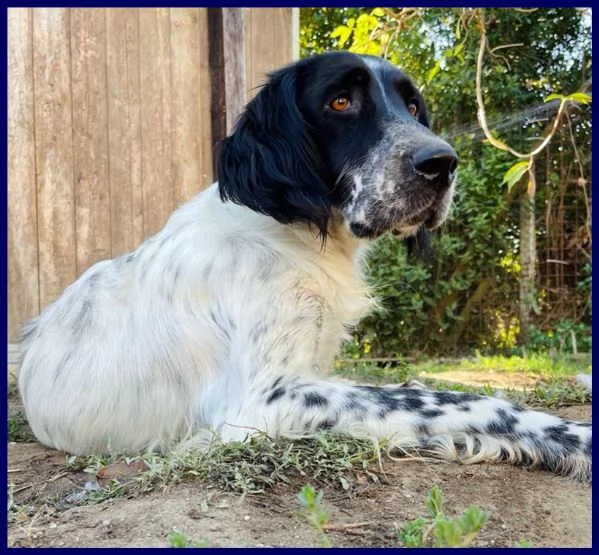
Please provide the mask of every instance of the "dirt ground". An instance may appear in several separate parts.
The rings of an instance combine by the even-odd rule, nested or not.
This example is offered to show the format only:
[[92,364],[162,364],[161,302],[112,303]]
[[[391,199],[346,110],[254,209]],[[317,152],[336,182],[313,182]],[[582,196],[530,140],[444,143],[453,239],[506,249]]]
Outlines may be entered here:
[[[322,537],[297,516],[298,505],[297,494],[306,478],[294,484],[280,484],[261,494],[242,496],[218,492],[208,484],[199,482],[179,483],[161,491],[126,496],[94,505],[72,506],[70,502],[93,477],[86,473],[65,470],[65,454],[34,444],[9,444],[9,483],[14,484],[14,499],[17,504],[35,508],[30,515],[21,514],[8,528],[9,546],[169,546],[169,535],[175,530],[185,532],[193,541],[205,541],[212,546],[319,546]],[[323,502],[329,513],[329,539],[334,547],[397,546],[396,532],[405,522],[427,514],[424,502],[431,487],[438,483],[445,497],[444,511],[449,516],[457,516],[470,504],[477,504],[491,516],[472,546],[512,546],[516,541],[527,540],[534,546],[591,546],[591,486],[572,482],[543,471],[532,471],[507,465],[486,465],[464,466],[452,463],[403,460],[383,462],[385,474],[379,483],[357,478],[348,492],[333,488],[325,490]],[[558,413],[568,418],[591,421],[591,404],[561,408]]]

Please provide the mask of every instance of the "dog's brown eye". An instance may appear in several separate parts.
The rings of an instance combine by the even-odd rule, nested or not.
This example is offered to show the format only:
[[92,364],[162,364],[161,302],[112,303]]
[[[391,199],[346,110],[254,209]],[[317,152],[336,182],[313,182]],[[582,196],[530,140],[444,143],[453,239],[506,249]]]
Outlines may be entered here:
[[333,100],[330,104],[330,106],[334,111],[342,112],[346,110],[351,106],[351,102],[349,97],[341,95]]
[[408,109],[411,115],[416,118],[418,114],[418,109],[416,105],[417,104],[411,103],[408,105]]

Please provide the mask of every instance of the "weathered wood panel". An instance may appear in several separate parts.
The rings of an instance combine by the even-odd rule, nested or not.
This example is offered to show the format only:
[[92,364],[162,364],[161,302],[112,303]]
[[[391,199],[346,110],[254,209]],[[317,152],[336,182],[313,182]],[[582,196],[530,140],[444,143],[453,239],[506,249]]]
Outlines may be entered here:
[[226,101],[226,131],[228,135],[232,132],[237,120],[249,98],[247,87],[245,20],[249,10],[237,8],[226,8],[222,10],[223,14],[222,22],[224,35],[223,54]]
[[12,46],[8,52],[8,144],[8,158],[7,162],[8,176],[8,251],[9,333],[12,338],[18,336],[18,329],[23,322],[35,316],[40,311],[39,296],[37,211],[35,169],[32,34],[32,9],[10,8],[7,15],[8,39]]
[[69,10],[40,8],[33,10],[33,53],[35,140],[38,222],[40,305],[44,307],[56,298],[77,277],[76,256],[75,207],[73,176],[73,138],[71,84],[70,23],[71,14]]
[[175,208],[191,198],[212,181],[212,142],[211,131],[210,96],[205,92],[210,89],[210,75],[207,61],[208,55],[208,38],[206,28],[206,9],[171,9],[170,47],[172,120],[172,203]]
[[78,276],[97,261],[111,257],[110,187],[108,169],[108,140],[106,50],[106,9],[72,9],[70,13],[71,21],[71,78],[73,126],[73,169],[74,177],[77,271]]
[[246,83],[250,93],[250,98],[255,94],[256,88],[263,84],[266,74],[291,62],[295,51],[294,45],[298,38],[292,31],[293,10],[298,8],[248,8],[245,15],[246,34]]
[[141,134],[142,186],[143,193],[144,233],[146,237],[152,235],[161,229],[173,208],[172,174],[171,115],[171,98],[170,33],[171,29],[170,10],[166,8],[152,9],[139,9],[140,55]]
[[[173,210],[214,180],[211,87],[214,79],[209,66],[209,26],[206,8],[17,9],[8,10],[8,115],[9,340],[16,340],[22,324],[46,306],[93,263],[131,250],[163,226]],[[244,103],[255,93],[250,89],[263,81],[264,73],[290,61],[293,52],[292,9],[227,9],[225,37],[234,48],[223,63],[230,76],[227,120],[229,127]]]
[[128,252],[135,248],[144,239],[141,167],[141,138],[139,52],[139,21],[137,9],[110,9],[106,11],[107,17],[106,41],[107,75],[107,91],[109,168],[111,238],[111,255],[115,256]]

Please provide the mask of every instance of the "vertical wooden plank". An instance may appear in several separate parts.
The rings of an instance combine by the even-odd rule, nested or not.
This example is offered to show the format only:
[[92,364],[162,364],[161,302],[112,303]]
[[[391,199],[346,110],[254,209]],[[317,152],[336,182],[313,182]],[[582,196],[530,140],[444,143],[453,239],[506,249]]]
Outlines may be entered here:
[[199,101],[200,103],[200,117],[201,121],[200,150],[201,185],[203,189],[215,181],[213,165],[213,142],[211,120],[211,101],[210,97],[211,77],[209,62],[209,54],[208,11],[207,7],[200,9],[198,32],[199,32],[200,59],[199,64],[200,88],[201,92]]
[[[226,117],[226,98],[225,75],[224,48],[223,13],[222,8],[207,8],[207,31],[209,39],[209,48],[208,55],[210,71],[211,122],[211,132],[213,144],[216,148],[217,143],[226,137],[227,132]],[[213,149],[213,168],[217,179],[216,170],[217,148]]]
[[257,92],[256,88],[264,83],[266,74],[287,64],[293,60],[294,48],[293,42],[294,38],[293,27],[293,8],[246,8],[246,51],[247,55],[246,74],[246,80],[251,98]]
[[42,309],[57,297],[76,277],[75,211],[73,181],[73,156],[70,58],[70,13],[68,9],[58,8],[40,8],[33,10],[33,53],[34,87],[35,139],[37,191],[40,289],[40,304]]
[[7,13],[8,33],[8,188],[7,196],[8,206],[8,240],[9,342],[18,340],[21,326],[39,312],[39,290],[37,224],[37,212],[35,167],[32,35],[32,11],[28,8],[9,8]]
[[210,142],[205,139],[211,137],[210,112],[210,96],[204,92],[210,87],[209,76],[206,71],[207,64],[206,9],[171,9],[170,53],[171,75],[172,128],[173,202],[175,208],[191,198],[209,183],[212,173]]
[[232,132],[237,119],[247,102],[246,71],[245,38],[245,10],[241,8],[223,8],[223,22],[225,78],[226,104],[226,131],[228,135]]
[[209,8],[208,13],[208,32],[210,40],[209,51],[209,61],[211,73],[211,92],[212,104],[211,108],[212,138],[215,144],[233,131],[234,126],[247,101],[245,39],[245,10],[238,8]]
[[141,140],[139,62],[139,31],[138,9],[121,9],[106,10],[107,58],[107,87],[109,171],[110,193],[111,245],[112,257],[132,250],[144,240],[143,220],[143,207],[141,173]]
[[77,261],[77,274],[79,275],[95,262],[111,257],[110,240],[110,197],[108,167],[108,140],[106,86],[106,9],[71,9],[71,64],[73,119],[73,168],[74,175]]
[[[170,12],[168,8],[152,9],[139,9],[141,122],[143,208],[144,212],[144,236],[154,234],[162,228],[173,208],[171,129],[170,20]],[[179,53],[183,57],[187,53]]]

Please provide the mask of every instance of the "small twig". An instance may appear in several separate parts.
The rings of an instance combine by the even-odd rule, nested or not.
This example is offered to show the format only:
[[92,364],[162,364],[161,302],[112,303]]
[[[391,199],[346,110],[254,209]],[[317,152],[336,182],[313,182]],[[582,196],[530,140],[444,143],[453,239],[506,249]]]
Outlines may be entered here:
[[[483,98],[482,85],[483,62],[485,50],[489,48],[482,9],[479,9],[478,13],[479,17],[480,45],[477,59],[476,78],[476,97],[478,109],[477,112],[479,123],[488,141],[497,148],[508,152],[517,158],[531,161],[536,156],[549,144],[558,128],[568,103],[562,100],[550,131],[544,139],[535,149],[528,153],[524,154],[517,151],[501,141],[494,138],[488,128]],[[530,175],[532,179],[532,172],[529,171]]]
[[18,493],[25,490],[39,485],[43,485],[49,483],[50,483],[60,478],[67,476],[70,472],[63,472],[48,479],[43,481],[30,484],[21,487],[14,490],[13,493],[14,494]]
[[364,522],[353,523],[339,524],[326,524],[323,526],[323,530],[330,531],[342,531],[369,526],[375,524],[374,521],[366,521]]
[[7,473],[11,473],[22,472],[25,470],[23,469],[9,469],[8,468]]
[[498,50],[507,48],[524,46],[524,44],[522,43],[516,43],[512,44],[502,45],[490,49],[490,53],[493,54]]

